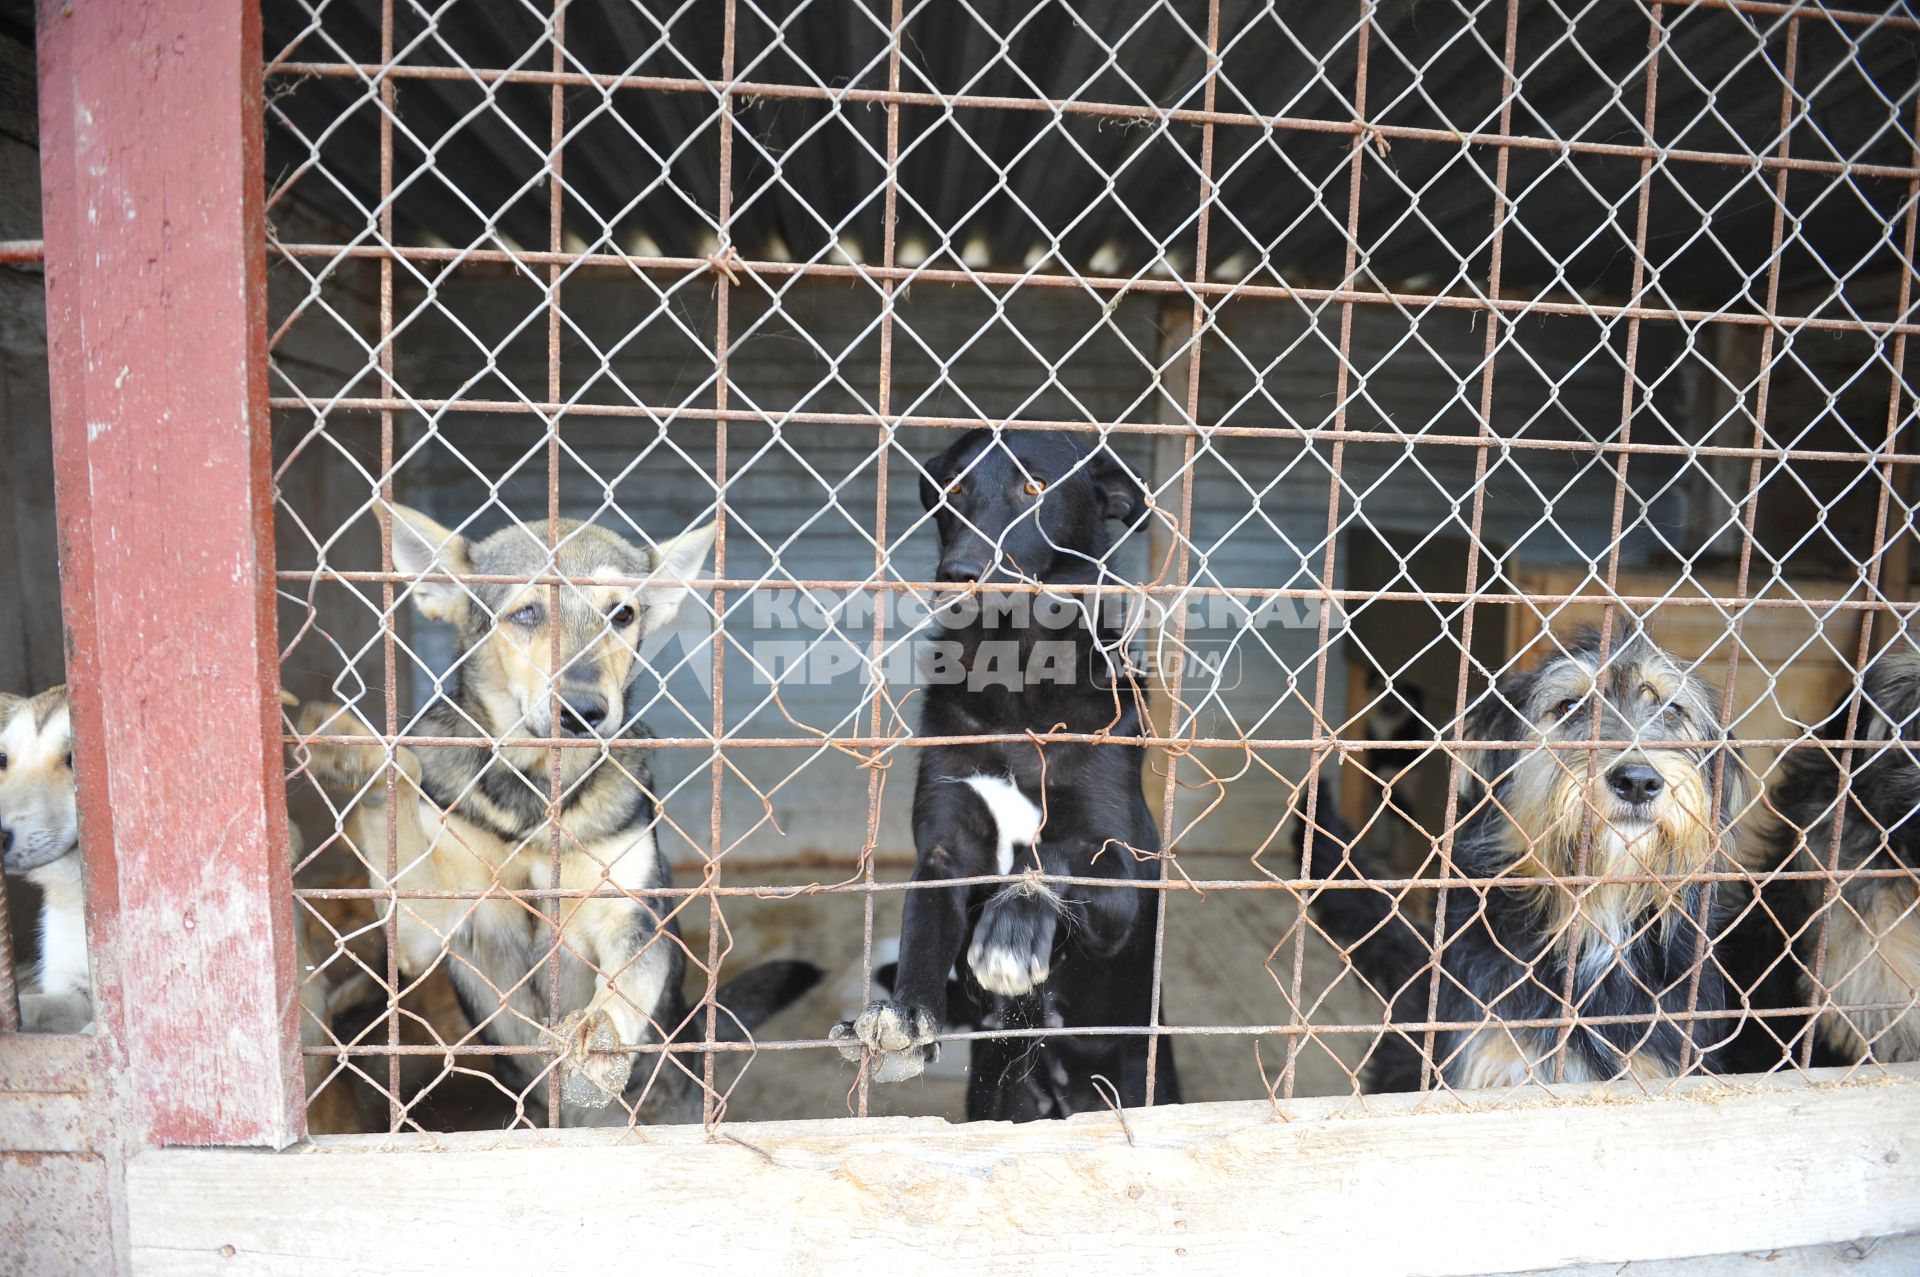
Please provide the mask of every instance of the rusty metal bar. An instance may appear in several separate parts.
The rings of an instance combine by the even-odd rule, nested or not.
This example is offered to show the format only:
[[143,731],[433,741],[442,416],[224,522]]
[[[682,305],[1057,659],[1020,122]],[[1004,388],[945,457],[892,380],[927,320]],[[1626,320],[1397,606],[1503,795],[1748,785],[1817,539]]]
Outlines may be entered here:
[[[1180,509],[1174,534],[1175,590],[1183,590],[1189,584],[1191,565],[1195,438],[1191,432],[1182,437]],[[1210,217],[1215,194],[1213,178],[1215,136],[1213,123],[1203,125],[1193,280],[1206,279]],[[1198,427],[1202,355],[1207,318],[1204,296],[1195,295],[1191,316],[1184,411],[1187,424]],[[1166,915],[1163,896],[1155,902],[1153,948],[1148,1026],[1150,1033],[1160,1025],[1163,988]],[[1161,854],[1169,858],[1176,857],[1175,812],[1179,788],[1177,779],[1181,754],[1176,750],[1168,752],[1161,816]],[[1208,112],[1215,105],[1219,62],[1220,0],[1209,0],[1207,28],[1207,66],[1203,90]],[[1177,662],[1165,684],[1169,732],[1183,707],[1184,662]],[[1160,1038],[1150,1034],[1145,1081],[1145,1105],[1152,1108],[1158,1077]],[[1185,608],[1175,617],[1174,649],[1184,651],[1187,622]],[[1163,876],[1168,871],[1165,861],[1158,869]],[[1164,629],[1156,638],[1164,643]]]
[[[993,593],[1082,595],[1103,594],[1118,597],[1160,597],[1184,594],[1196,598],[1280,600],[1420,601],[1519,605],[1610,602],[1625,607],[1743,607],[1808,611],[1813,613],[1871,611],[1902,617],[1920,611],[1920,601],[1781,597],[1769,598],[1706,595],[1673,597],[1611,593],[1561,593],[1377,591],[1304,587],[1161,586],[1143,584],[1087,586],[996,581]],[[979,587],[941,582],[790,578],[774,583],[745,578],[689,578],[692,587],[757,589],[772,592],[823,590],[965,594]],[[328,568],[321,574],[326,580],[400,583],[454,581],[476,584],[575,584],[567,579],[549,576],[511,577],[477,573],[454,576],[429,572],[415,576],[393,573]],[[306,581],[316,576],[314,570],[284,570],[276,574],[283,579]],[[607,584],[642,585],[646,579],[609,576],[596,579]]]
[[[557,255],[563,247],[565,108],[563,87],[556,81],[549,93],[549,146],[544,177],[548,190],[548,248]],[[563,399],[561,344],[561,286],[565,268],[557,262],[548,266],[546,285],[546,398],[556,402]],[[546,752],[549,886],[557,891],[562,879],[562,752],[550,746]],[[560,538],[560,418],[558,413],[547,421],[546,442],[547,513],[546,544],[549,561],[557,575]],[[559,679],[563,666],[561,642],[561,584],[547,586],[549,657],[548,709],[550,726],[564,721]],[[564,1016],[559,997],[564,922],[556,900],[546,910],[548,945],[546,1014],[549,1028],[556,1031]],[[547,25],[553,71],[559,73],[565,65],[565,20],[567,0],[555,0]],[[547,1122],[551,1129],[564,1125],[558,1073],[563,1066],[557,1050],[548,1080]]]
[[[1234,299],[1276,299],[1421,309],[1486,311],[1529,316],[1557,316],[1596,319],[1635,318],[1696,324],[1707,323],[1854,333],[1920,333],[1920,323],[1641,306],[1582,301],[1560,302],[1541,299],[1497,299],[1468,295],[1303,287],[1207,281],[1017,272],[736,259],[728,264],[750,276],[798,276],[883,282],[1076,289],[1119,294],[1195,294]],[[287,256],[346,260],[392,256],[406,261],[470,264],[508,264],[525,267],[562,263],[582,266],[695,273],[711,268],[705,259],[581,252],[560,254],[502,250],[277,243],[275,252]]]
[[[941,736],[880,736],[724,737],[663,737],[640,740],[585,741],[575,738],[396,735],[283,734],[285,744],[398,744],[467,747],[482,741],[498,748],[627,749],[798,748],[821,749],[921,748],[937,745],[1043,742],[1114,743],[1118,738],[1108,735],[1057,731],[1037,734],[984,734]],[[1229,750],[1308,749],[1355,751],[1373,748],[1376,742],[1325,737],[1198,737],[1144,736],[1125,740],[1150,747]],[[1473,740],[1470,747],[1582,752],[1606,748],[1678,749],[1697,748],[1699,741],[1646,739],[1551,741],[1537,740],[1491,741]],[[1819,742],[1828,746],[1867,750],[1900,748],[1898,741],[1849,738]],[[1805,736],[1786,737],[1739,737],[1739,745],[1779,749],[1807,742]],[[1438,741],[1426,748],[1444,752],[1468,747]]]
[[[379,83],[379,232],[383,245],[393,243],[394,147],[393,122],[398,109],[398,85],[392,78],[383,76]],[[381,630],[384,717],[389,741],[399,732],[397,637],[395,633],[396,578],[382,581]],[[396,457],[394,410],[382,408],[380,419],[380,494],[384,508],[380,509],[382,572],[394,574],[393,535],[394,474]],[[400,384],[395,374],[394,325],[395,259],[383,256],[380,260],[378,361],[384,397]],[[401,1034],[398,907],[390,904],[383,922],[387,989],[391,992],[384,1025],[390,1046],[398,1046]],[[387,883],[395,884],[399,875],[398,825],[400,769],[390,747],[383,772],[386,802],[385,838]],[[401,1092],[401,1078],[397,1058],[388,1062],[387,1091],[389,1132],[400,1132],[408,1120]],[[394,53],[394,0],[381,0],[380,37],[383,66],[392,64]]]
[[[889,461],[896,431],[887,421],[892,399],[893,348],[897,286],[889,280],[883,284],[879,369],[876,389],[877,423],[874,578],[882,580],[890,569],[888,547]],[[900,106],[896,101],[887,104],[887,152],[884,202],[883,267],[892,269],[897,253],[900,140]],[[869,752],[864,763],[868,772],[866,830],[857,868],[865,886],[873,886],[882,801],[887,774],[879,750]],[[889,17],[888,80],[890,91],[899,92],[904,16],[904,0],[892,0]],[[862,997],[871,998],[874,985],[873,948],[873,898],[870,891],[862,895]],[[877,670],[885,652],[886,619],[883,609],[875,609],[869,649],[870,664]],[[888,702],[881,679],[874,679],[869,734],[877,738],[882,735],[883,711]],[[868,1117],[871,1080],[869,1070],[862,1066],[855,1079],[855,1116]]]
[[[1353,303],[1341,302],[1333,426],[1344,436],[1334,442],[1329,468],[1325,548],[1319,577],[1323,590],[1332,590],[1335,581],[1346,427],[1352,372]],[[1341,282],[1350,287],[1355,282],[1359,259],[1362,178],[1371,135],[1362,128],[1353,133],[1348,164],[1349,195]],[[1329,598],[1320,609],[1311,714],[1315,742],[1327,737],[1325,704],[1333,605]],[[1370,38],[1375,12],[1375,0],[1361,0],[1355,54],[1354,110],[1358,122],[1366,119]],[[1303,813],[1302,876],[1311,864],[1313,835],[1320,801],[1322,764],[1327,756],[1317,747],[1309,760]],[[1302,1020],[1300,992],[1304,969],[1305,926],[1295,930],[1288,995],[1293,1020]],[[1293,1098],[1301,1037],[1291,1037],[1278,1091],[1282,1098]]]
[[[715,405],[714,452],[717,529],[713,549],[716,576],[724,576],[726,568],[728,513],[725,497],[728,477],[728,442],[726,412],[729,402],[729,331],[732,273],[726,267],[732,261],[734,115],[738,0],[724,0],[723,68],[718,131],[718,244],[714,258],[715,316]],[[716,750],[711,766],[711,842],[703,873],[703,885],[709,890],[707,960],[702,1005],[705,1010],[705,1039],[709,1045],[717,1041],[717,993],[724,926],[719,895],[724,838],[723,806],[724,756]],[[714,638],[711,666],[714,735],[725,734],[725,588],[715,588],[712,607],[721,622]],[[715,1085],[716,1057],[710,1050],[702,1056],[702,1122],[710,1132],[719,1122],[723,1109]]]
[[[1330,1036],[1377,1037],[1384,1035],[1380,1023],[1296,1026],[1289,1023],[1216,1025],[1162,1025],[1154,1036],[1222,1037],[1259,1036],[1303,1037]],[[776,1040],[762,1039],[749,1043],[655,1043],[619,1048],[620,1054],[679,1055],[713,1052],[751,1053],[839,1048],[840,1043],[822,1038]],[[1148,1031],[1138,1026],[1009,1027],[938,1033],[933,1040],[942,1043],[1007,1038],[1038,1039],[1079,1036],[1146,1036]],[[540,1055],[541,1048],[500,1046],[482,1043],[450,1043],[443,1045],[402,1046],[395,1051],[398,1055],[435,1057]],[[1396,1023],[1385,1034],[1409,1038],[1433,1032],[1468,1031],[1485,1027],[1485,1021],[1416,1020]],[[1670,1014],[1675,1023],[1708,1023],[1737,1019],[1748,1013],[1740,1007]],[[387,1048],[344,1044],[309,1049],[306,1054],[322,1056],[387,1055]],[[1645,1023],[1644,1015],[1580,1015],[1572,1021],[1581,1027]],[[1564,1028],[1569,1017],[1529,1017],[1502,1020],[1501,1024],[1514,1028]],[[1912,1011],[1913,1001],[1848,1004],[1860,1010]],[[1809,1013],[1820,1007],[1779,1007],[1781,1013]],[[1877,1066],[1863,1063],[1854,1067],[1872,1074]],[[1548,1086],[1545,1079],[1532,1079],[1534,1085]]]
[[[1253,879],[1158,879],[1140,889],[1164,891],[1282,891],[1292,894],[1382,889],[1435,891],[1455,887],[1483,889],[1513,885],[1510,876],[1479,877],[1454,873],[1447,877],[1380,878],[1363,881],[1273,877]],[[321,900],[393,899],[464,900],[632,899],[636,894],[616,887],[587,888],[461,890],[457,889],[295,888],[295,898]],[[784,900],[815,896],[938,889],[939,885],[905,879],[867,884],[857,879],[835,882],[814,882],[787,886],[681,887],[650,889],[644,894],[669,898],[718,895],[763,900]],[[1543,873],[1530,880],[1571,888],[1608,884],[1746,883],[1753,875],[1737,869],[1680,873],[1584,874]],[[1057,885],[1112,886],[1112,880],[1049,873],[986,875],[940,880],[947,885],[1002,885],[1029,881]],[[1824,869],[1786,870],[1768,875],[1769,881],[1830,882],[1836,875]],[[1847,880],[1879,880],[1897,882],[1910,877],[1904,869],[1856,870],[1837,875]]]
[[[1480,448],[1485,442],[1481,436],[1283,425],[1237,426],[1167,422],[968,418],[903,415],[885,419],[874,413],[736,409],[724,411],[684,407],[543,402],[525,400],[333,398],[318,402],[295,397],[276,397],[270,403],[275,410],[308,411],[322,418],[338,413],[396,410],[432,415],[450,412],[498,415],[556,415],[643,420],[740,421],[953,430],[998,427],[1004,430],[1155,435],[1187,435],[1210,438],[1263,438],[1358,442],[1370,444]],[[1906,466],[1920,464],[1920,454],[1861,450],[1807,449],[1789,446],[1692,445],[1645,443],[1630,445],[1635,456],[1702,457],[1817,462],[1884,462]],[[1629,445],[1607,440],[1502,437],[1501,447],[1516,452],[1540,451],[1609,455],[1626,452]]]
[[14,949],[8,902],[8,890],[4,876],[0,874],[0,1033],[18,1032],[22,1025],[18,990],[16,985]]
[[[1453,876],[1453,848],[1458,829],[1460,747],[1464,739],[1472,661],[1471,657],[1483,537],[1486,485],[1489,465],[1495,366],[1499,348],[1500,320],[1491,317],[1482,356],[1484,364],[1478,410],[1479,428],[1465,586],[1466,598],[1461,622],[1460,655],[1456,670],[1453,746],[1447,750],[1448,780],[1441,836],[1436,842],[1442,880]],[[1507,219],[1511,211],[1508,201],[1509,153],[1503,149],[1498,156],[1493,214],[1493,244],[1489,259],[1488,298],[1500,297],[1502,253]],[[1518,20],[1517,0],[1509,0],[1504,49],[1501,118],[1503,131],[1509,128],[1516,90],[1515,61]],[[1431,944],[1435,954],[1428,985],[1427,1019],[1435,1019],[1442,975],[1442,927],[1446,912],[1446,892],[1437,896]],[[1422,1041],[1421,1090],[1429,1090],[1437,1079],[1434,1036],[1429,1032]]]

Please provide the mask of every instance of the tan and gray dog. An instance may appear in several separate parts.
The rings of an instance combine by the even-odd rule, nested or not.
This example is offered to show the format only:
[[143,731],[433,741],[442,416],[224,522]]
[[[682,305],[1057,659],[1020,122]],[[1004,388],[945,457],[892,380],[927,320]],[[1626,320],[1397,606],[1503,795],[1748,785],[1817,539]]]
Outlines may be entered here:
[[25,878],[41,890],[40,951],[33,988],[21,996],[22,1025],[29,1030],[70,1031],[82,1029],[90,1018],[90,982],[85,923],[82,862],[78,847],[78,823],[69,702],[66,686],[57,686],[30,698],[0,695],[0,838],[6,873]]
[[[1507,673],[1468,713],[1452,865],[1461,876],[1498,885],[1449,892],[1439,924],[1437,1020],[1457,1026],[1434,1033],[1433,1067],[1454,1088],[1512,1087],[1528,1082],[1666,1078],[1688,1069],[1725,1070],[1722,1048],[1738,1027],[1740,991],[1729,986],[1712,951],[1732,912],[1731,892],[1711,893],[1699,875],[1734,865],[1737,818],[1745,811],[1749,786],[1742,760],[1719,716],[1720,693],[1638,631],[1606,644],[1598,632],[1583,627],[1532,670]],[[1325,890],[1310,902],[1315,918],[1387,1001],[1394,1022],[1412,1024],[1428,1019],[1434,924],[1413,925],[1390,889]],[[1359,839],[1324,812],[1316,818],[1309,871],[1319,879],[1389,878]],[[1372,1090],[1411,1090],[1421,1086],[1423,1032],[1407,1029],[1382,1039],[1368,1070]]]
[[[659,816],[643,749],[609,749],[608,742],[646,739],[646,727],[624,707],[645,639],[673,619],[714,540],[712,524],[643,550],[607,529],[563,519],[551,551],[545,521],[514,525],[473,542],[409,508],[394,507],[394,561],[401,573],[469,579],[419,580],[409,593],[420,614],[455,628],[457,657],[410,735],[471,738],[472,745],[400,747],[397,875],[388,876],[383,748],[315,746],[314,769],[321,781],[355,794],[344,828],[378,888],[495,893],[489,898],[399,900],[399,968],[411,981],[444,961],[465,1012],[488,1043],[559,1051],[562,1096],[568,1124],[626,1119],[626,1107],[610,1103],[665,1073],[668,1093],[685,1091],[683,1069],[655,1054],[635,1073],[636,1056],[617,1049],[703,1033],[705,1017],[691,1026],[681,986],[685,958],[669,900],[650,894],[671,884],[654,832]],[[817,981],[818,970],[802,963],[767,963],[720,989],[720,1032],[736,1039]],[[547,888],[556,844],[561,889],[610,893],[560,899],[559,990],[549,989],[551,932],[539,906],[506,893]],[[308,704],[298,722],[303,734],[371,734],[357,715],[336,705]],[[549,822],[549,746],[498,747],[501,739],[553,736],[579,740],[584,747],[560,747],[558,831]],[[538,1053],[502,1057],[532,1095],[545,1074]],[[550,994],[564,1017],[552,1030],[546,1025]]]

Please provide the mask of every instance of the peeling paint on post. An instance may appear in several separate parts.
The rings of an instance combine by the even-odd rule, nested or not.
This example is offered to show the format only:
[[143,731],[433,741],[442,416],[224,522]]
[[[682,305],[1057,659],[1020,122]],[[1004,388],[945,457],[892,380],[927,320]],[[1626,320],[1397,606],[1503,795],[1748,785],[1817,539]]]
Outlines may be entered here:
[[163,1144],[289,1144],[302,1130],[288,860],[271,590],[271,488],[266,384],[260,20],[250,0],[46,0],[39,18],[40,106],[49,338],[62,563],[100,1028],[119,1071],[134,1139]]

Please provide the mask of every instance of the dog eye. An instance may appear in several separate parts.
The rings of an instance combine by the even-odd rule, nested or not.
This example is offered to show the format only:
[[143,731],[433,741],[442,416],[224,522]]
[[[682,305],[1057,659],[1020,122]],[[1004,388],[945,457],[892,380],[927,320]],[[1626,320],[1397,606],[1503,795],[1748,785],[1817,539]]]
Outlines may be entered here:
[[509,615],[507,619],[517,625],[531,628],[538,625],[541,619],[541,610],[536,604],[527,604]]
[[0,752],[0,771],[6,770],[9,761],[8,756],[5,752]]
[[71,771],[73,767],[73,756],[71,752],[66,753],[65,760],[64,760],[66,768]]
[[627,604],[621,604],[610,614],[610,620],[615,628],[624,628],[633,623],[636,614],[634,608]]
[[1037,478],[1030,478],[1025,485],[1025,492],[1030,496],[1038,496],[1045,490],[1045,483]]
[[945,488],[948,495],[957,495],[961,491],[962,485],[962,481],[957,479]]
[[1555,710],[1555,717],[1562,719],[1570,716],[1577,711],[1581,702],[1579,698],[1569,698],[1559,703]]
[[1676,703],[1670,703],[1662,709],[1662,718],[1665,722],[1678,725],[1684,723],[1687,718],[1686,712],[1683,707]]

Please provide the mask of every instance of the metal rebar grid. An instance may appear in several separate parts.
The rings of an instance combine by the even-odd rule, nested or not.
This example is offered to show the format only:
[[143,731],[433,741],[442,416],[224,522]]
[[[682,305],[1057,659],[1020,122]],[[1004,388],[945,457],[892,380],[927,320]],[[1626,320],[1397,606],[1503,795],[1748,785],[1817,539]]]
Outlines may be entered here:
[[[1581,1043],[1631,1040],[1616,1075],[1642,1084],[1722,1068],[1701,1044],[1721,1024],[1781,1033],[1778,1067],[1806,1069],[1845,1039],[1863,1069],[1901,1058],[1916,997],[1883,954],[1917,918],[1902,836],[1859,791],[1913,761],[1896,706],[1873,701],[1874,674],[1910,658],[1914,387],[1908,374],[1920,129],[1910,14],[1713,0],[1567,8],[1508,0],[1405,13],[1371,0],[1291,16],[1238,0],[912,6],[901,0],[663,7],[567,1],[478,13],[368,2],[288,6],[267,28],[270,241],[285,679],[300,701],[346,709],[287,721],[290,791],[307,810],[296,897],[331,1011],[307,1039],[330,1087],[376,1098],[387,1130],[889,1111],[890,1089],[838,1061],[825,1029],[867,997],[903,895],[913,761],[930,746],[1124,744],[1100,733],[918,735],[914,667],[932,607],[966,590],[930,579],[934,529],[916,497],[930,456],[961,430],[1064,431],[1133,465],[1152,500],[1151,526],[1107,555],[1117,587],[1012,582],[1008,596],[1088,598],[1126,611],[1152,684],[1150,791],[1167,874],[1152,890],[1152,1024],[947,1031],[941,1043],[1082,1033],[1162,1039],[1273,1096],[1365,1092],[1388,1046],[1412,1052],[1422,1090],[1585,1080]],[[645,732],[571,735],[427,714],[432,702],[504,677],[483,641],[532,590],[553,616],[594,591],[652,589],[653,575],[565,569],[572,518],[647,550],[715,523],[672,646],[645,647],[625,711]],[[1475,714],[1569,651],[1587,621],[1610,672],[1649,634],[1711,707],[1714,724],[1593,718],[1576,734],[1491,732]],[[534,832],[472,884],[424,877],[434,855],[484,862],[483,848],[408,843],[421,766],[475,744],[524,763],[543,810]],[[623,998],[639,955],[609,971],[574,917],[624,901],[676,920],[687,1018],[620,1045],[560,1040],[592,988]],[[1532,969],[1554,1013],[1447,1014],[1460,918],[1529,892],[1557,919],[1548,952],[1616,954]],[[562,818],[580,750],[644,788],[663,855],[697,870],[639,890]],[[1609,1013],[1586,987],[1660,917],[1611,934],[1605,902],[1631,895],[1691,919],[1690,948],[1653,1013]],[[1701,766],[1696,802],[1658,836],[1709,850],[1686,863],[1642,857],[1606,807],[1607,770],[1628,753]],[[515,526],[545,548],[529,572],[409,570],[395,562],[396,501],[471,540]],[[827,967],[821,993],[734,1041],[721,989],[754,956],[796,956]],[[1385,987],[1325,910],[1380,891],[1427,952],[1412,984]],[[534,958],[521,984],[499,985],[470,950],[473,921],[501,905],[524,914]],[[1772,932],[1766,1027],[1726,995],[1734,933]],[[632,1057],[634,1085],[595,1113],[570,1110],[556,1081],[610,1053]],[[1788,769],[1825,761],[1840,779],[1831,818],[1799,804]],[[1357,827],[1378,871],[1361,882],[1320,828],[1335,812]],[[460,637],[412,609],[436,587],[466,600]],[[447,991],[449,979],[481,979],[502,1009],[478,1020]],[[1576,796],[1551,820],[1524,793],[1535,771]],[[541,638],[549,672],[585,662],[557,624]],[[1646,1063],[1639,1047],[1674,1029],[1686,1045],[1670,1068]],[[1488,1041],[1520,1060],[1511,1076],[1463,1066]],[[479,781],[433,799],[456,816],[489,793]],[[367,782],[339,784],[337,759],[369,747]],[[1508,868],[1480,870],[1491,830],[1510,840]],[[437,962],[401,952],[437,917]],[[545,720],[565,721],[562,680],[548,678]],[[1476,790],[1477,767],[1504,750],[1506,772]],[[1029,874],[1059,890],[1104,880]]]

